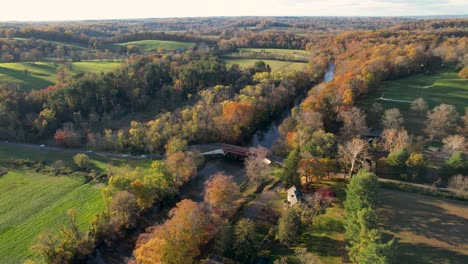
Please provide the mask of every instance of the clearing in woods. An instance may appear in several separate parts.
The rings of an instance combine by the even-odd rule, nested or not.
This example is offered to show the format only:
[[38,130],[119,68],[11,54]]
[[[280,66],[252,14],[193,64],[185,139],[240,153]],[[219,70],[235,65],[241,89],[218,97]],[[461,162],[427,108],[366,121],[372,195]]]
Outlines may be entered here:
[[[21,62],[17,63],[0,63],[0,83],[10,83],[19,85],[20,89],[24,91],[29,91],[35,89],[43,89],[57,82],[57,70],[62,64],[47,62],[40,62],[32,63]],[[116,61],[84,61],[80,62],[73,62],[71,72],[73,74],[89,72],[99,73],[102,72],[104,73],[109,72],[121,65],[123,63]]]
[[[382,104],[384,109],[397,108],[401,111],[405,120],[405,127],[412,133],[421,134],[424,126],[425,115],[418,114],[411,110],[409,102],[421,97],[428,103],[430,109],[442,103],[454,105],[462,116],[468,107],[468,80],[461,79],[453,69],[444,69],[431,75],[427,75],[421,74],[390,81],[383,82],[373,93],[368,95],[359,105],[365,109],[370,109],[371,105],[376,102]],[[379,100],[382,97],[391,100]],[[400,100],[404,102],[397,102]]]

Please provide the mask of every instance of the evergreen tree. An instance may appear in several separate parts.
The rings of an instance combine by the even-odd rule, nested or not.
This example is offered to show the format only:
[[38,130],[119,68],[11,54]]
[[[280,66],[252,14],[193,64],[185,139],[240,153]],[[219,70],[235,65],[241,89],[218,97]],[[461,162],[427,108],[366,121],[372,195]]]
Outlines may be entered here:
[[300,150],[297,148],[290,152],[290,153],[284,162],[284,167],[282,177],[283,182],[286,188],[288,188],[294,185],[299,186],[300,186],[301,181],[300,180],[300,176],[297,170],[298,168],[299,163],[301,159],[300,154]]
[[284,245],[289,245],[293,244],[300,235],[302,226],[301,220],[300,216],[295,209],[291,207],[285,210],[282,215],[278,222],[278,237],[281,243],[286,244]]

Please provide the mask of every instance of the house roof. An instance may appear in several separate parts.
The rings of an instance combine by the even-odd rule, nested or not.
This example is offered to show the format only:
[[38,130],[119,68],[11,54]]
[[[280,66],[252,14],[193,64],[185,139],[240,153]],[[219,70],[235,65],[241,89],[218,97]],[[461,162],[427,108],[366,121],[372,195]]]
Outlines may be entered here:
[[300,191],[294,186],[290,188],[289,188],[287,192],[287,201],[292,205],[296,204],[301,198],[302,195]]

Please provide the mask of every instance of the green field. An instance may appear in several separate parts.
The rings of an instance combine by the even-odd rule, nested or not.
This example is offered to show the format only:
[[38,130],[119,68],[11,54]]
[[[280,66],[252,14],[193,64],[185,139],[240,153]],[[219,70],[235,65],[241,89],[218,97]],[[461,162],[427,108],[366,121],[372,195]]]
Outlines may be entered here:
[[405,125],[412,133],[420,133],[424,125],[422,121],[425,119],[410,110],[410,103],[404,102],[383,101],[378,99],[383,95],[384,98],[408,101],[412,101],[420,97],[427,101],[430,109],[442,103],[455,105],[460,114],[464,114],[465,110],[468,106],[468,80],[461,79],[456,72],[450,69],[447,69],[432,75],[425,75],[421,74],[400,79],[384,82],[378,87],[376,92],[368,95],[364,101],[360,102],[360,106],[367,109],[375,102],[381,103],[385,109],[396,107],[400,109],[406,121]]
[[377,210],[383,223],[382,228],[385,233],[393,235],[398,240],[397,259],[397,263],[432,263],[436,264],[449,263],[468,263],[468,203],[457,201],[386,189],[381,189],[380,195],[381,201],[380,209]]
[[[262,59],[266,64],[270,65],[272,71],[288,71],[290,70],[303,71],[307,65],[307,63],[299,62],[293,62],[274,60],[264,60]],[[237,64],[242,67],[246,68],[248,67],[252,67],[255,63],[256,62],[260,60],[260,59],[250,59],[232,58],[228,58],[224,60],[228,64]]]
[[[44,62],[28,63],[23,62],[19,63],[0,63],[0,83],[11,83],[18,84],[22,90],[27,91],[34,89],[42,89],[54,84],[57,80],[57,70],[60,64],[54,63]],[[105,61],[85,61],[81,62],[74,62],[72,65],[72,74],[88,72],[93,72],[97,73],[102,72],[109,72],[121,65],[121,62]]]
[[179,48],[183,48],[188,49],[194,47],[196,44],[192,42],[169,41],[159,40],[139,40],[141,41],[136,41],[121,43],[113,44],[114,47],[117,46],[127,47],[129,45],[135,45],[139,47],[141,51],[147,52],[150,51],[160,49],[173,50]]
[[[72,208],[78,209],[78,224],[82,230],[87,230],[90,226],[90,220],[96,212],[102,211],[105,207],[101,193],[102,184],[87,183],[84,177],[46,175],[37,173],[31,170],[21,169],[15,169],[0,177],[0,263],[4,264],[15,263],[20,263],[26,259],[32,257],[29,248],[37,235],[45,230],[57,231],[64,222],[67,209]],[[0,145],[0,161],[12,159],[44,160],[48,163],[61,159],[67,164],[72,164],[73,152],[45,150],[16,147],[9,145]],[[89,155],[97,170],[106,170],[108,162],[112,164],[114,172],[121,172],[137,166],[147,170],[150,166],[150,160],[131,160],[109,159],[94,155]]]

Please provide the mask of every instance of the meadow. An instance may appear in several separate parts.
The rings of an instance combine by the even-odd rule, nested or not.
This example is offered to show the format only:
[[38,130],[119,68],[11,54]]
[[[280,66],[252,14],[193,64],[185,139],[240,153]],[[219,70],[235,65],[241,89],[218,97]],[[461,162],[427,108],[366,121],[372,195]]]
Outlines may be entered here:
[[[91,220],[95,213],[106,209],[101,193],[103,185],[93,181],[89,182],[83,177],[75,176],[59,176],[37,173],[30,169],[19,169],[10,170],[0,177],[0,223],[0,264],[20,263],[29,258],[33,258],[29,249],[38,234],[44,231],[49,230],[56,233],[65,222],[67,209],[73,208],[78,211],[77,222],[81,230],[85,231],[89,229]],[[74,154],[66,151],[36,149],[0,144],[0,161],[5,161],[11,159],[27,159],[33,161],[44,161],[49,163],[60,160],[69,165],[73,163],[72,158]],[[123,172],[135,167],[140,167],[145,170],[150,168],[150,160],[126,160],[105,158],[97,155],[89,154],[93,164],[97,171],[105,171],[110,163],[114,173]]]
[[114,48],[119,46],[123,47],[127,47],[129,45],[134,45],[138,47],[139,47],[140,51],[146,52],[159,49],[172,50],[174,50],[180,48],[188,49],[194,47],[196,44],[192,42],[169,41],[160,40],[142,40],[138,41],[135,41],[122,43],[112,44]]
[[398,248],[396,252],[398,263],[432,263],[436,264],[451,263],[468,263],[468,220],[468,203],[464,202],[432,197],[419,194],[410,193],[386,189],[381,189],[380,194],[380,205],[377,211],[381,219],[383,232],[394,236],[398,242]]
[[[294,62],[275,60],[271,60],[261,59],[263,61],[271,67],[272,71],[288,71],[290,70],[303,71],[307,65],[307,63],[301,62]],[[244,68],[251,67],[255,64],[255,62],[259,61],[260,59],[253,59],[231,58],[224,58],[225,62],[230,65],[233,64],[237,64],[242,67]]]
[[[31,63],[22,62],[18,63],[0,63],[0,83],[10,83],[17,84],[22,91],[29,91],[35,89],[43,89],[57,82],[57,70],[60,66],[60,64],[49,62],[41,62]],[[121,65],[121,62],[113,61],[83,61],[81,62],[76,62],[72,63],[72,68],[71,73],[73,74],[89,72],[93,72],[97,73],[104,72],[104,73],[109,72]]]
[[405,126],[413,133],[421,133],[422,129],[424,125],[422,116],[410,110],[410,102],[404,102],[386,101],[378,99],[381,97],[394,100],[411,101],[421,97],[427,102],[430,109],[442,103],[454,105],[460,114],[464,114],[468,106],[468,80],[461,79],[453,69],[445,69],[431,75],[427,75],[421,74],[394,80],[384,82],[378,87],[376,91],[366,97],[359,105],[365,109],[369,109],[372,104],[376,102],[381,103],[385,109],[394,108],[400,109],[406,121]]
[[266,49],[258,48],[239,48],[238,50],[238,54],[244,54],[242,53],[251,54],[255,54],[269,56],[269,55],[279,57],[277,58],[282,58],[282,57],[286,60],[296,60],[306,62],[310,59],[310,52],[308,51],[296,49],[274,49],[264,48]]

